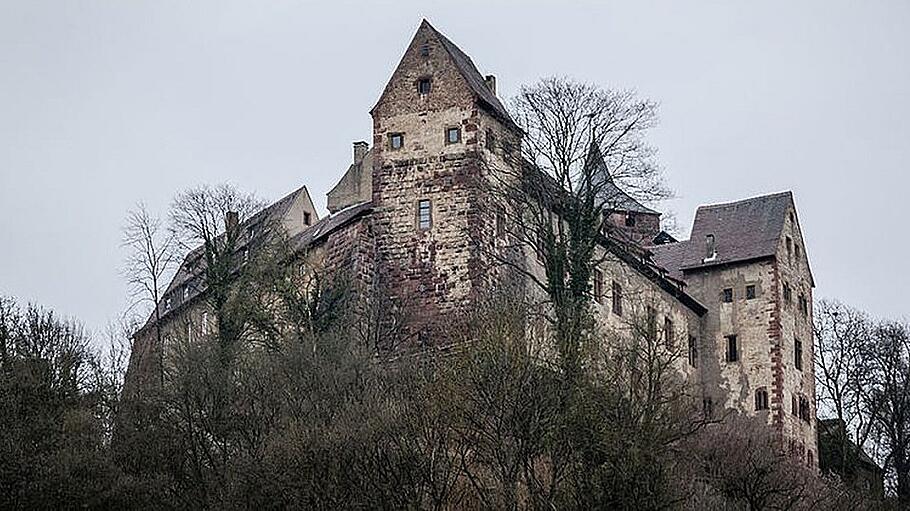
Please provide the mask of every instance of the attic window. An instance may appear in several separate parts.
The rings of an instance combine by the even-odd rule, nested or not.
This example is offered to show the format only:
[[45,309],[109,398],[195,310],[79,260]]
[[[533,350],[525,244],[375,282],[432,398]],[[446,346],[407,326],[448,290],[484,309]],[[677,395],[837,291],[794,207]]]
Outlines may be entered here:
[[304,212],[303,215],[303,219],[304,225],[309,226],[311,225],[311,214],[308,212]]
[[422,78],[418,80],[418,94],[423,95],[429,94],[431,87],[431,80],[428,78]]
[[705,261],[713,261],[716,257],[716,252],[715,237],[712,233],[705,236]]
[[630,227],[634,227],[636,224],[636,219],[634,215],[630,213],[628,213],[625,217],[625,226]]
[[430,47],[429,43],[425,43],[420,47],[420,52],[421,56],[429,56],[430,52]]
[[393,133],[389,135],[389,141],[390,149],[395,150],[401,149],[403,147],[404,139],[404,135],[401,133]]

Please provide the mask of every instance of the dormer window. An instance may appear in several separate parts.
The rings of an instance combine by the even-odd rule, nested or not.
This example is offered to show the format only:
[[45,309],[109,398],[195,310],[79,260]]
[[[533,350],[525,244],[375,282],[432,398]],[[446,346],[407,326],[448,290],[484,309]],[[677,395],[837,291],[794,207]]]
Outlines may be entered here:
[[418,80],[417,88],[420,95],[425,95],[429,94],[431,87],[431,78],[422,78]]
[[390,149],[395,150],[401,149],[404,144],[404,135],[401,133],[394,133],[389,135],[389,145]]
[[461,141],[461,132],[460,128],[456,127],[450,127],[446,129],[445,133],[446,139],[446,144],[453,144],[457,143]]
[[708,262],[716,259],[716,250],[715,237],[712,233],[705,236],[705,257],[704,262]]

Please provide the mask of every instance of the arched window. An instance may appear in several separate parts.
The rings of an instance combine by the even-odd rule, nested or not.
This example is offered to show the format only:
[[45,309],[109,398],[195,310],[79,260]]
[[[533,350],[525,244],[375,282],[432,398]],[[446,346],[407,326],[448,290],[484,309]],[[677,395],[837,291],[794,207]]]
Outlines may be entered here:
[[755,395],[755,409],[756,411],[769,409],[769,400],[767,390],[763,387],[756,390]]

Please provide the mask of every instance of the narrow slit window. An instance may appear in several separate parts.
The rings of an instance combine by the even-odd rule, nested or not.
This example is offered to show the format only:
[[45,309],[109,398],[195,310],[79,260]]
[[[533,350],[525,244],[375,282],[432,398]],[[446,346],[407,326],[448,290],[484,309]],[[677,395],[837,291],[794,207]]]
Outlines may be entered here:
[[726,362],[737,362],[739,359],[738,341],[736,335],[730,335],[726,337],[727,344],[726,353]]
[[795,339],[794,344],[794,362],[796,369],[801,371],[803,369],[802,358],[802,343],[799,339]]
[[614,314],[621,316],[623,312],[622,301],[622,287],[619,283],[614,281],[612,284],[612,310]]
[[418,230],[429,230],[432,226],[432,204],[430,200],[420,200],[418,203]]
[[308,212],[304,212],[303,215],[304,225],[309,226],[311,225],[311,214]]
[[594,279],[593,288],[594,298],[597,303],[603,303],[603,296],[604,292],[603,288],[604,282],[604,277],[603,272],[598,269],[594,269]]
[[689,365],[693,367],[697,367],[698,352],[697,339],[695,336],[690,335],[688,339],[688,359]]
[[653,307],[649,306],[647,308],[647,332],[648,340],[653,341],[657,340],[657,326],[656,311]]
[[665,316],[664,323],[664,340],[667,348],[672,350],[675,346],[675,339],[674,324],[671,318]]

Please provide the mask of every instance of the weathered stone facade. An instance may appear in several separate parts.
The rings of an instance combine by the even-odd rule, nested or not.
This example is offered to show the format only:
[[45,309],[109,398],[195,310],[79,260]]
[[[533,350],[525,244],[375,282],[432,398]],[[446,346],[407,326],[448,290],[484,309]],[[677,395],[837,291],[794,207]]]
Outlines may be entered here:
[[[519,146],[521,134],[495,95],[495,79],[481,76],[469,58],[425,21],[419,28],[373,110],[372,147],[355,142],[353,163],[327,198],[332,215],[309,227],[290,208],[283,221],[297,247],[318,267],[350,277],[365,289],[381,277],[394,308],[410,310],[410,333],[420,343],[451,324],[451,318],[484,298],[503,275],[489,255],[501,249],[495,215],[490,214],[492,170],[508,164],[502,152]],[[792,196],[790,192],[698,209],[690,240],[678,242],[659,230],[660,215],[617,190],[618,201],[609,213],[610,222],[625,229],[633,244],[629,249],[601,247],[602,263],[595,275],[595,313],[603,329],[622,333],[631,327],[632,318],[649,318],[663,337],[688,351],[678,369],[717,411],[732,409],[773,426],[814,467],[816,439],[811,299],[814,286]],[[197,312],[164,311],[168,325],[177,325]],[[532,251],[522,255],[531,271],[543,275]],[[186,275],[178,275],[167,296],[180,292]],[[149,356],[148,342],[137,344],[138,357]],[[735,355],[730,356],[732,335],[735,339]]]

